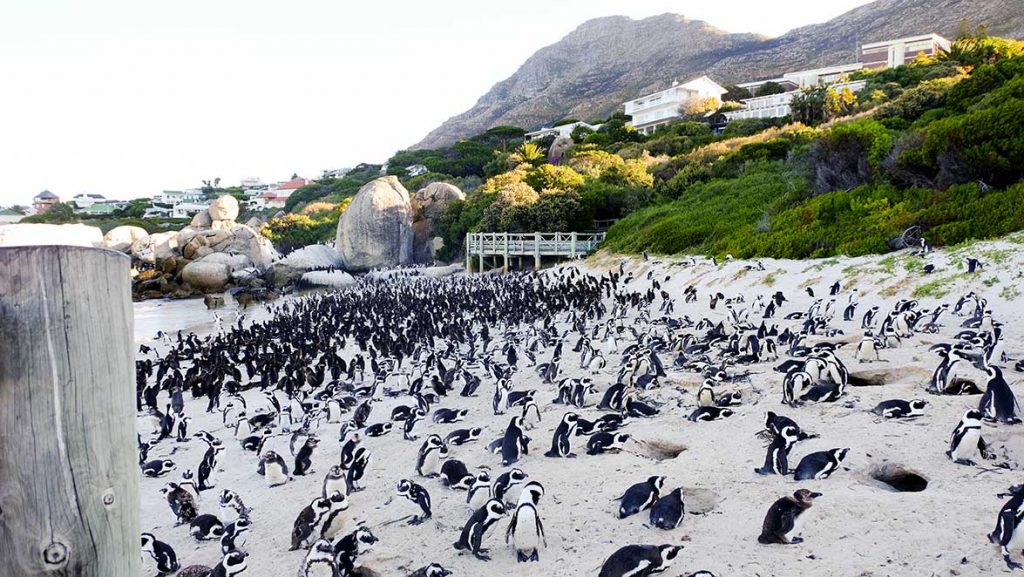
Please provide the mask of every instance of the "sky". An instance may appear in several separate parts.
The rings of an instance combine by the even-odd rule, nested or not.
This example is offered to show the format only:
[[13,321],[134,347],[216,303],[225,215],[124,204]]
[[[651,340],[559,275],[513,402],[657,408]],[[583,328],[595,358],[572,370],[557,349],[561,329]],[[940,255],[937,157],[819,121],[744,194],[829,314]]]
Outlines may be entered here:
[[47,188],[66,200],[84,191],[122,200],[201,185],[202,180],[218,177],[225,186],[250,176],[277,183],[293,174],[315,178],[324,170],[385,161],[393,152],[412,145],[445,120],[470,108],[490,87],[512,74],[538,48],[554,43],[590,18],[620,14],[636,18],[671,12],[706,21],[724,30],[777,36],[792,28],[828,20],[868,0],[796,0],[711,2],[683,0],[524,0],[500,3],[487,0],[173,0],[5,0],[0,3],[0,206],[29,203],[33,195]]

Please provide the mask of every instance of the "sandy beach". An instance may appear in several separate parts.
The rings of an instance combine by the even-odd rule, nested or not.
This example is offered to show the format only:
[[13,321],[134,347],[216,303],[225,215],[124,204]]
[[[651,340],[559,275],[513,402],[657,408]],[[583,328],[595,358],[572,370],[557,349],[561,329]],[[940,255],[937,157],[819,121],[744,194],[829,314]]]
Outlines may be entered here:
[[[501,435],[510,415],[492,415],[493,378],[485,376],[477,397],[448,396],[435,406],[470,410],[464,423],[441,425],[425,420],[418,425],[419,442],[404,441],[398,426],[389,436],[364,440],[373,455],[361,492],[350,495],[350,531],[361,521],[381,540],[360,562],[384,576],[399,576],[436,561],[458,576],[596,576],[604,559],[626,544],[684,544],[682,556],[665,575],[687,575],[702,568],[720,576],[857,576],[978,575],[1009,572],[998,551],[987,539],[1004,499],[996,495],[1022,480],[1019,464],[1024,462],[1024,426],[985,425],[983,435],[999,457],[974,467],[955,464],[946,457],[950,434],[967,408],[977,407],[979,396],[935,396],[924,390],[939,358],[927,347],[952,340],[964,318],[946,314],[939,334],[917,334],[896,348],[880,350],[880,362],[861,363],[853,358],[864,311],[877,304],[883,316],[899,299],[917,299],[925,310],[952,303],[970,290],[984,297],[1003,330],[1005,349],[1012,361],[1003,365],[1006,378],[1019,396],[1020,375],[1012,367],[1022,352],[1022,237],[935,252],[926,259],[937,267],[929,276],[920,271],[923,260],[908,254],[809,261],[712,262],[699,258],[623,258],[602,253],[574,266],[598,275],[623,265],[632,291],[647,292],[655,278],[675,302],[674,318],[725,320],[727,309],[709,310],[709,295],[718,292],[750,301],[782,290],[788,301],[773,321],[780,328],[799,328],[800,320],[785,320],[786,313],[806,310],[816,298],[835,299],[838,312],[832,326],[843,334],[807,339],[851,343],[836,352],[854,376],[879,380],[882,386],[851,386],[839,401],[792,408],[782,404],[781,377],[770,362],[734,369],[751,375],[721,388],[743,393],[733,417],[713,422],[688,422],[701,376],[673,368],[674,352],[660,355],[669,376],[644,396],[662,409],[654,419],[633,419],[624,430],[634,438],[621,453],[587,456],[584,437],[575,437],[576,460],[543,457],[566,406],[551,404],[556,392],[525,366],[513,379],[515,390],[535,389],[544,420],[530,432],[531,452],[516,465],[547,489],[538,507],[548,535],[538,563],[519,563],[504,540],[507,517],[486,537],[493,559],[485,563],[451,548],[471,513],[464,494],[415,475],[416,454],[423,437],[465,427],[483,427],[482,441],[452,448],[450,457],[497,474],[506,470],[485,443]],[[254,512],[247,546],[250,577],[295,575],[306,551],[288,551],[292,525],[301,508],[320,494],[323,475],[339,458],[336,424],[323,424],[317,433],[322,441],[313,456],[314,473],[270,489],[256,471],[257,457],[240,447],[218,414],[205,414],[206,400],[186,399],[186,413],[193,418],[191,431],[207,430],[226,445],[214,484],[237,491]],[[186,526],[174,527],[174,517],[158,489],[178,479],[182,468],[197,468],[206,446],[192,439],[188,443],[163,442],[150,452],[149,459],[170,457],[179,468],[162,479],[141,478],[142,527],[173,546],[183,564],[214,564],[220,557],[217,542],[196,542]],[[848,446],[844,467],[826,480],[797,482],[790,478],[754,474],[764,460],[766,442],[755,435],[762,430],[765,410],[785,414],[819,437],[798,443],[790,457],[791,464],[807,453]],[[617,499],[626,488],[653,475],[667,475],[666,491],[683,486],[687,515],[676,531],[651,528],[647,512],[622,520],[616,518]],[[804,544],[788,546],[757,544],[765,511],[777,499],[805,487],[824,494],[804,516]],[[603,414],[594,407],[605,389],[615,383],[621,356],[594,339],[609,361],[603,372],[592,375],[580,368],[573,340],[565,342],[563,376],[592,376],[598,391],[578,413],[589,420]],[[434,519],[423,524],[387,523],[416,512],[415,505],[395,495],[395,483],[409,477],[427,487],[434,500]],[[925,416],[912,420],[883,420],[869,412],[880,400],[926,398]],[[871,476],[887,467],[915,472],[929,482],[923,492],[899,492]],[[211,331],[209,312],[192,310],[180,327],[202,334]],[[388,398],[375,405],[369,423],[384,422],[403,398]],[[136,322],[136,340],[146,338],[159,324],[141,315]],[[207,491],[199,503],[200,513],[217,513],[217,491]],[[841,320],[852,289],[860,302],[853,322]],[[970,255],[987,263],[981,273],[967,274],[961,262]],[[267,446],[288,458],[288,437],[276,437]],[[638,331],[664,331],[664,327],[634,318],[628,319]],[[267,404],[258,390],[244,393],[251,409]],[[683,289],[691,285],[699,291],[696,303],[683,303]],[[838,281],[842,290],[831,298],[828,287]],[[662,300],[659,295],[650,310],[653,319]],[[538,353],[538,362],[547,361],[551,350]],[[144,574],[156,572],[147,556]]]

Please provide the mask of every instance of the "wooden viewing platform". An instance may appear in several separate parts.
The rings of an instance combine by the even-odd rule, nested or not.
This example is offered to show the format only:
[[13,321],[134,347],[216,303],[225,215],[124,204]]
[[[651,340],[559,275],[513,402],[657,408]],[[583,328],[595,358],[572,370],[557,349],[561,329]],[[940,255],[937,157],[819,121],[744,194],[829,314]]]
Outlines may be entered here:
[[485,272],[487,256],[493,258],[493,268],[501,268],[504,273],[508,271],[511,257],[534,257],[534,269],[541,269],[542,257],[568,258],[573,259],[591,254],[605,238],[605,232],[595,233],[542,233],[467,233],[465,246],[466,254],[466,272],[474,272],[473,257],[477,257],[479,266],[475,272]]

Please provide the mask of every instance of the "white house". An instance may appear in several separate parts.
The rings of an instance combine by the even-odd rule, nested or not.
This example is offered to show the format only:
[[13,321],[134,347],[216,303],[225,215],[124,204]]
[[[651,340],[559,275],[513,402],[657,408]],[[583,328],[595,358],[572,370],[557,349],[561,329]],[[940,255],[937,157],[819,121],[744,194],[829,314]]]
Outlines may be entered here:
[[545,127],[525,134],[525,137],[532,141],[542,139],[549,136],[560,137],[570,137],[572,133],[576,128],[582,126],[596,132],[603,124],[592,125],[585,122],[579,121],[552,127]]
[[683,115],[683,109],[690,104],[702,104],[712,99],[720,102],[723,95],[727,93],[726,89],[705,75],[682,84],[674,82],[670,88],[629,101],[624,103],[625,113],[632,117],[632,125],[639,132],[645,134],[653,133],[657,128],[668,124]]
[[[739,119],[756,118],[768,119],[773,118],[781,118],[791,114],[791,107],[793,99],[801,90],[792,90],[783,93],[745,99],[740,101],[743,108],[723,113],[728,121]],[[856,92],[866,87],[866,81],[854,81],[837,83],[829,86],[829,90],[837,92],[848,89],[852,92]]]
[[77,195],[72,198],[72,202],[80,209],[87,208],[97,203],[102,203],[106,201],[105,197],[103,195],[91,193],[83,193]]
[[172,210],[167,208],[163,208],[151,206],[144,211],[143,218],[170,218],[172,215]]
[[174,206],[171,210],[171,218],[189,218],[202,211],[207,209],[209,205],[197,203],[184,203],[184,202]]
[[308,179],[300,178],[296,178],[279,184],[260,194],[250,201],[250,207],[256,210],[284,208],[286,202],[293,192],[309,183]]
[[196,203],[204,200],[205,196],[199,189],[191,189],[184,191],[173,191],[165,190],[151,198],[153,203],[162,204],[173,206],[183,203]]
[[863,67],[873,69],[890,68],[911,63],[920,53],[930,58],[950,49],[951,45],[950,41],[936,33],[863,44],[861,48],[861,62]]
[[831,84],[842,81],[851,73],[864,67],[860,62],[784,73],[782,77],[738,84],[737,86],[746,89],[756,96],[760,88],[771,81],[778,84],[788,91],[826,84]]

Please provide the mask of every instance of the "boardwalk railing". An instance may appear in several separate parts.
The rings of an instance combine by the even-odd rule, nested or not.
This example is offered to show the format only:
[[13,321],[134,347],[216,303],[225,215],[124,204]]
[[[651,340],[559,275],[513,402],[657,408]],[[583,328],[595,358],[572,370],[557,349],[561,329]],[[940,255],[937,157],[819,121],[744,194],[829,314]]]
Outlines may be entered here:
[[534,257],[534,269],[540,269],[542,257],[561,257],[573,259],[587,255],[594,251],[605,238],[605,233],[541,233],[468,233],[466,239],[466,271],[473,272],[473,256],[478,257],[479,265],[477,272],[484,272],[486,257],[493,257],[497,268],[497,258],[502,258],[502,270],[508,271],[510,257]]

